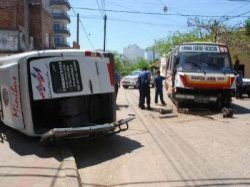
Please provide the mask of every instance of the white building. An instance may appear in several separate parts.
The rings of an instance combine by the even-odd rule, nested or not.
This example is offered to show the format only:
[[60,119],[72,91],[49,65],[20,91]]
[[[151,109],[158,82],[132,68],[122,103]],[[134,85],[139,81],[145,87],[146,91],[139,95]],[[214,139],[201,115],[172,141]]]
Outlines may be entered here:
[[54,27],[53,25],[54,33],[54,39],[55,47],[58,48],[69,48],[70,46],[67,42],[67,38],[70,37],[70,32],[67,26],[71,21],[69,16],[67,13],[70,9],[70,5],[68,1],[69,0],[50,0],[50,6],[54,21]]
[[133,63],[137,63],[135,62],[140,58],[146,59],[145,58],[145,50],[140,48],[138,45],[134,44],[130,45],[127,47],[123,49],[123,56],[128,60]]
[[149,50],[147,50],[146,53],[146,60],[150,62],[157,60],[155,59],[160,59],[160,53],[155,51]]

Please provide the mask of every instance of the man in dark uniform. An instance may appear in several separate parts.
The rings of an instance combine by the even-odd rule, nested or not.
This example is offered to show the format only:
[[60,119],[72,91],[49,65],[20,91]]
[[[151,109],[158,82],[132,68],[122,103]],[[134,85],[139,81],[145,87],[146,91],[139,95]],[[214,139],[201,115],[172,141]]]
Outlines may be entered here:
[[139,95],[140,93],[139,100],[139,106],[141,109],[145,109],[145,105],[144,107],[145,101],[145,97],[146,99],[147,105],[147,109],[150,110],[151,110],[150,103],[150,83],[151,75],[149,71],[148,72],[146,66],[144,69],[143,67],[143,71],[140,74],[138,78],[139,86]]
[[162,105],[165,105],[165,102],[163,98],[163,87],[162,83],[164,79],[165,81],[165,77],[164,77],[160,75],[160,71],[157,71],[157,75],[154,79],[155,89],[155,102],[157,105],[158,101],[158,96],[160,96],[160,98]]

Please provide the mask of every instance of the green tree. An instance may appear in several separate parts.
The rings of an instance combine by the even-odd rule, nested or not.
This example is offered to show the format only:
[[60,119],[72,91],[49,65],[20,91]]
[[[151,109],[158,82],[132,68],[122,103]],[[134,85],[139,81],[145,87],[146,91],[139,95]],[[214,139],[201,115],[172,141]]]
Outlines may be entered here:
[[250,18],[248,18],[245,23],[245,26],[247,35],[250,35]]
[[186,33],[176,32],[167,36],[166,39],[161,39],[157,41],[155,41],[155,44],[150,48],[152,48],[158,51],[162,54],[165,54],[169,52],[174,48],[180,44],[185,42],[202,41],[207,41],[209,36],[205,35],[202,37],[200,37],[200,35],[199,31],[195,30],[191,31]]

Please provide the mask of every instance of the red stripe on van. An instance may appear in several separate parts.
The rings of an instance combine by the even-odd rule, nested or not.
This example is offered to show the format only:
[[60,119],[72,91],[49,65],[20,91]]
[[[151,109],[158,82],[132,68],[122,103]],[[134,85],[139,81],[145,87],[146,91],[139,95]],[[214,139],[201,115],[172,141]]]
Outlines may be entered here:
[[90,51],[85,51],[85,56],[92,56],[92,52]]
[[114,82],[112,74],[112,70],[110,62],[109,64],[108,62],[107,66],[109,74],[110,82],[111,85],[114,86]]

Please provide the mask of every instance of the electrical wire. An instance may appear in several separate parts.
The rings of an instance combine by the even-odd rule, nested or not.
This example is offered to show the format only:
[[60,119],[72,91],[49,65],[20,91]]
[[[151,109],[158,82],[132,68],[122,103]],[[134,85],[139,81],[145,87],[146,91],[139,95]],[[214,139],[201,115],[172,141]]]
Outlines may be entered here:
[[[192,14],[194,15],[190,14],[177,14],[179,13],[175,14],[165,13],[149,12],[133,11],[117,10],[110,9],[107,9],[103,11],[112,12],[121,13],[136,14],[153,15],[169,16],[173,16],[190,17],[208,17],[206,18],[213,17],[223,17],[220,15],[210,15],[212,16],[206,15],[198,15]],[[94,11],[99,10],[94,8],[80,7],[73,7],[76,9],[87,10]],[[232,16],[228,16],[229,18],[242,17],[250,17],[248,16],[242,16],[248,13],[250,12],[248,10],[248,12],[241,14],[243,15]]]
[[98,8],[102,16],[104,16],[104,12],[100,7],[99,2],[100,1],[96,0],[96,2],[98,6]]
[[[89,37],[88,36],[87,32],[86,31],[80,18],[79,19],[80,24],[81,22],[81,26],[87,39],[91,46],[94,51],[94,47]],[[71,7],[72,10],[75,15],[76,16],[77,16],[76,12],[75,12],[73,7]],[[79,15],[79,17],[80,17],[80,16]]]

